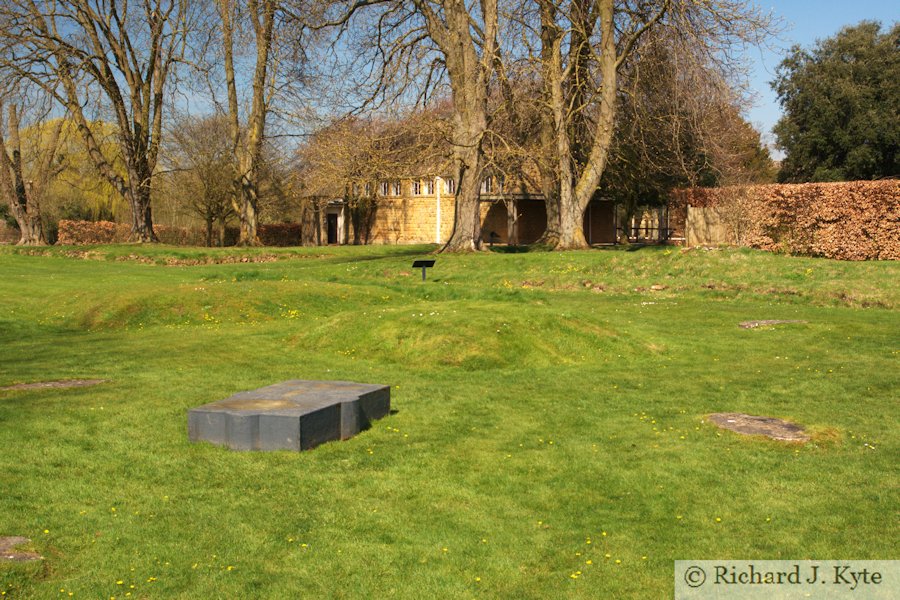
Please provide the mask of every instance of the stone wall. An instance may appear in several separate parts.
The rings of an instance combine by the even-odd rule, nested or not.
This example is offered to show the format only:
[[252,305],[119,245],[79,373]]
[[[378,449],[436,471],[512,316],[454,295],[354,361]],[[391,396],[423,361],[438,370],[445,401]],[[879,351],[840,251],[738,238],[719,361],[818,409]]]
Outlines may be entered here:
[[[411,196],[407,197],[389,197],[379,199],[369,237],[370,243],[381,244],[435,243],[437,234],[438,206],[436,196]],[[440,213],[441,217],[440,233],[441,241],[446,241],[452,233],[455,205],[454,196],[440,198]]]
[[670,208],[676,236],[684,236],[688,245],[710,245],[725,243],[804,255],[821,256],[844,260],[900,260],[900,181],[894,180],[830,183],[788,184],[676,190],[672,195]]

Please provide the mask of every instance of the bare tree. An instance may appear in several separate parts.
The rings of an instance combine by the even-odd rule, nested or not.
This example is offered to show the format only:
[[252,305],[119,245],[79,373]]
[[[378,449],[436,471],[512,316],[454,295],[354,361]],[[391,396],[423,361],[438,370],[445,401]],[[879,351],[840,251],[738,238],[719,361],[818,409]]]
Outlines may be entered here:
[[[227,109],[236,174],[234,179],[235,207],[240,216],[240,245],[259,245],[258,228],[260,164],[265,140],[265,128],[274,91],[275,73],[276,66],[273,62],[273,47],[277,20],[282,4],[277,0],[216,0],[221,36],[221,45],[227,95]],[[249,82],[252,89],[251,103],[244,130],[242,123],[235,64],[235,36],[241,31],[244,19],[249,22],[255,51],[252,62],[252,75]]]
[[[535,0],[538,15],[530,30],[539,32],[540,50],[536,58],[544,88],[543,153],[555,167],[545,174],[556,190],[548,196],[548,242],[560,249],[587,247],[582,228],[584,211],[596,194],[608,162],[616,130],[616,113],[621,91],[620,73],[629,65],[646,59],[638,51],[644,38],[652,31],[663,28],[696,48],[698,53],[724,67],[729,65],[734,45],[758,41],[770,28],[771,21],[745,0],[666,0],[656,3],[639,0]],[[553,222],[557,217],[552,203],[558,205],[558,223]]]
[[[19,2],[4,2],[0,8],[0,18],[5,34],[0,46],[1,68],[38,85],[67,109],[76,124],[96,168],[129,203],[132,213],[132,239],[144,242],[156,241],[151,213],[151,183],[158,157],[165,101],[165,88],[175,65],[184,56],[188,31],[191,26],[192,3],[188,0],[148,0],[138,5],[130,4],[125,0],[23,0]],[[122,177],[105,156],[85,111],[88,106],[107,111],[114,117],[126,174]]]
[[[64,120],[59,118],[42,128],[43,123],[37,124],[33,135],[38,138],[32,146],[30,156],[24,156],[20,133],[19,109],[14,102],[7,105],[8,117],[6,132],[0,122],[0,190],[19,226],[20,238],[17,245],[46,245],[46,239],[42,223],[41,204],[50,183],[65,167],[65,163],[58,159],[59,142]],[[0,116],[4,111],[4,104],[0,100]]]
[[484,142],[490,119],[488,102],[493,74],[499,59],[498,29],[499,17],[497,0],[480,0],[473,2],[458,0],[344,0],[334,3],[338,10],[326,11],[322,24],[338,27],[341,34],[357,37],[352,49],[363,56],[353,63],[365,76],[353,82],[368,93],[361,93],[361,104],[370,106],[384,101],[409,100],[411,88],[416,101],[425,102],[430,92],[447,84],[453,112],[449,143],[453,154],[453,175],[457,182],[456,207],[453,232],[443,251],[469,251],[479,249],[481,244],[479,194],[483,168]]
[[628,224],[638,204],[663,205],[674,187],[726,185],[774,181],[774,169],[758,133],[740,116],[745,102],[725,73],[695,45],[663,28],[648,32],[639,46],[639,60],[629,60],[620,71],[619,105],[616,114],[616,134],[610,149],[609,163],[601,181],[601,191],[604,196],[614,198],[625,210],[624,222]]
[[218,223],[218,244],[224,246],[225,227],[228,221],[237,215],[232,205],[233,193],[233,149],[231,143],[230,129],[227,119],[220,114],[204,118],[184,117],[175,121],[168,136],[169,142],[165,147],[164,159],[172,172],[168,178],[169,193],[179,198],[181,207],[188,212],[201,218],[206,228],[206,246],[212,246],[214,224]]

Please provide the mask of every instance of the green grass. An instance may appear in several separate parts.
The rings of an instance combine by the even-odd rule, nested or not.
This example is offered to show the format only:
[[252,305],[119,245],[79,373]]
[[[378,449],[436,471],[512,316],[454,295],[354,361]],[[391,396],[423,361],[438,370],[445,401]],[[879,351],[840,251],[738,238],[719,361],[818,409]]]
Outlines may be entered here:
[[[410,262],[434,247],[211,250],[126,245],[86,249],[0,249],[0,385],[72,378],[109,379],[95,388],[0,392],[0,534],[29,536],[44,562],[0,565],[0,590],[15,598],[214,598],[365,597],[656,598],[671,596],[675,558],[898,559],[898,389],[900,265],[804,259],[741,250],[699,251],[665,249],[439,256],[425,283]],[[353,439],[302,453],[242,453],[186,441],[187,409],[288,378],[351,380],[391,384],[393,414]],[[812,428],[814,441],[800,446],[738,436],[704,424],[704,416],[721,410],[789,418]],[[737,323],[757,319],[802,319],[807,323],[744,331]]]

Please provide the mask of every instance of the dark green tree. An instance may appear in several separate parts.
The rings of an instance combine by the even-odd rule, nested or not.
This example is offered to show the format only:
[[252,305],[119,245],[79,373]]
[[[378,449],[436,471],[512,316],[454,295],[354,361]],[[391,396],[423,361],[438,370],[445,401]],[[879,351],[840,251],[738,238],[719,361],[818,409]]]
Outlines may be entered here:
[[863,20],[859,25],[845,27],[833,37],[818,41],[810,51],[795,45],[779,66],[772,86],[785,113],[774,128],[778,146],[786,152],[779,177],[779,181],[792,182],[873,179],[900,174],[900,44],[900,24],[894,23],[890,31],[882,33],[881,23]]

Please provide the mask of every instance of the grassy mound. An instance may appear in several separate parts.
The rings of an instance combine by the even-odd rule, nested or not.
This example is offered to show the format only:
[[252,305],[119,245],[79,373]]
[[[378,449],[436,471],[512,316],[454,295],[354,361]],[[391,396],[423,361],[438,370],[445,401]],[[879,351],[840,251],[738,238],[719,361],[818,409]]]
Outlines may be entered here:
[[[116,246],[98,248],[0,249],[0,385],[71,379],[107,379],[97,387],[0,390],[3,494],[0,498],[0,535],[28,536],[44,562],[0,565],[0,590],[12,597],[254,597],[665,597],[671,594],[674,558],[890,558],[898,547],[886,520],[898,502],[896,403],[899,266],[894,263],[844,263],[735,250],[690,252],[672,248],[575,252],[440,256],[426,283],[409,264],[434,247],[225,250]],[[289,378],[349,380],[391,384],[394,413],[354,439],[302,453],[238,453],[186,440],[186,411],[194,406]],[[802,446],[740,436],[706,424],[706,414],[736,412],[785,418],[808,426],[814,438]],[[768,319],[806,322],[742,330],[740,322]]]

